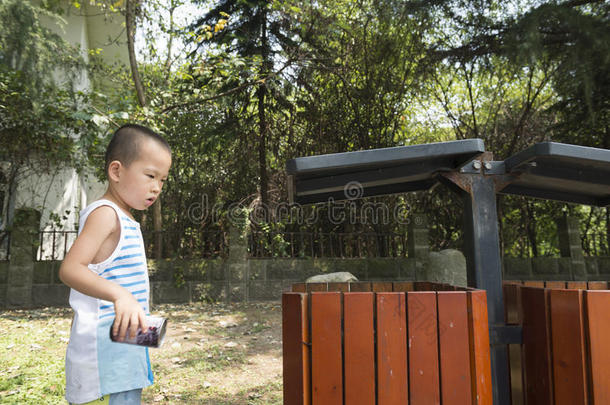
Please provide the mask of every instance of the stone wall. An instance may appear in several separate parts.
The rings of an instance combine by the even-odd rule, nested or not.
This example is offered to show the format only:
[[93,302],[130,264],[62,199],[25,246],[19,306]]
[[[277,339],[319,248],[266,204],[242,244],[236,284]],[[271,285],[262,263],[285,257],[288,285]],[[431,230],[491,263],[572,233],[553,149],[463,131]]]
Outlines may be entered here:
[[[309,276],[326,272],[349,271],[361,280],[373,281],[392,280],[425,280],[438,278],[431,274],[419,278],[416,272],[418,264],[415,259],[404,258],[352,259],[248,259],[239,267],[230,266],[227,260],[216,259],[206,260],[148,260],[153,303],[178,303],[202,301],[226,301],[239,302],[246,301],[279,300],[282,291],[287,291],[294,282],[302,282]],[[29,305],[9,303],[6,298],[9,262],[0,262],[0,306],[68,306],[69,288],[62,284],[58,277],[59,261],[34,262],[32,274],[31,301]],[[572,280],[572,271],[569,258],[545,258],[523,259],[510,257],[504,259],[504,278],[518,280]],[[586,272],[574,280],[610,280],[610,257],[585,257]]]
[[[361,280],[415,280],[415,261],[407,258],[399,259],[392,258],[374,259],[281,259],[247,259],[238,267],[221,260],[149,260],[149,265],[153,302],[157,303],[176,302],[190,302],[203,300],[241,302],[246,301],[279,300],[283,291],[288,291],[293,283],[302,282],[311,275],[337,271],[349,271]],[[177,281],[176,273],[181,275]]]
[[505,280],[541,280],[550,281],[554,280],[569,281],[595,281],[599,280],[604,281],[610,280],[610,257],[583,257],[582,260],[584,264],[576,263],[570,258],[560,257],[561,258],[552,257],[520,258],[505,257],[503,265],[503,275]]

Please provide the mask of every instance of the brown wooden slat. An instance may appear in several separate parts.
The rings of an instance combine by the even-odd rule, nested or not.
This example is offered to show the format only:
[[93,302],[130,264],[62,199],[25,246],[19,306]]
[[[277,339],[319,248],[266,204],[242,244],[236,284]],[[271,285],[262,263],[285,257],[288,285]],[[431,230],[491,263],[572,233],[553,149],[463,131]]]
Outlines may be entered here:
[[503,288],[504,301],[505,313],[505,321],[509,324],[520,324],[519,294],[520,286],[515,284],[510,284],[504,283]]
[[546,288],[555,289],[565,289],[566,287],[566,282],[564,281],[547,281],[545,282],[545,286]]
[[423,281],[419,281],[421,282],[415,282],[414,285],[414,291],[432,291],[434,286],[434,283]]
[[392,283],[390,282],[372,282],[372,291],[377,292],[392,292],[393,288]]
[[589,281],[588,284],[588,289],[591,290],[607,290],[608,288],[608,283],[605,281]]
[[370,282],[354,282],[350,283],[350,291],[355,292],[368,292],[372,291],[371,284]]
[[475,399],[475,404],[480,405],[492,405],[491,369],[488,318],[486,292],[478,290],[468,292],[470,347],[472,386],[473,395]]
[[282,298],[282,317],[283,385],[283,391],[284,405],[311,405],[310,369],[308,311],[307,294],[297,293],[283,293]]
[[293,283],[292,286],[292,292],[301,292],[305,293],[307,291],[306,284],[304,283]]
[[402,292],[413,291],[414,289],[414,283],[412,282],[394,282],[393,285],[393,291],[398,292]]
[[590,377],[591,385],[591,392],[593,404],[610,404],[610,324],[608,321],[608,311],[610,307],[610,292],[606,291],[588,291],[585,293],[587,314],[587,325],[589,341]]
[[392,405],[408,403],[407,348],[406,312],[405,293],[383,292],[376,294],[377,326],[377,379],[378,383],[377,400],[377,405]]
[[344,368],[345,404],[375,404],[375,352],[374,329],[374,306],[375,294],[370,292],[352,292],[344,294]]
[[313,292],[311,296],[311,308],[312,372],[312,401],[313,405],[332,404],[341,404],[343,396],[341,327],[341,292]]
[[550,290],[551,329],[554,383],[554,396],[556,405],[583,405],[588,403],[587,396],[584,326],[582,290]]
[[329,282],[328,285],[328,291],[341,292],[348,292],[349,290],[349,283],[345,282]]
[[324,292],[328,291],[328,287],[327,283],[308,283],[306,284],[307,292]]
[[527,404],[553,404],[552,368],[551,349],[550,324],[549,301],[548,295],[550,290],[538,288],[522,287],[520,293],[521,305],[523,309],[522,314],[523,342],[523,368],[525,375],[524,389]]
[[439,350],[441,381],[441,396],[443,405],[463,405],[472,403],[469,342],[467,292],[439,292],[437,296],[438,304],[438,320]]
[[545,284],[545,282],[544,281],[528,280],[529,281],[524,281],[523,284],[524,286],[531,287],[544,288]]
[[[508,346],[509,354],[510,378],[512,401],[512,405],[520,405],[524,404],[523,376],[522,367],[522,354],[521,345],[512,344]],[[521,285],[514,283],[505,283],[503,285],[505,316],[505,320],[507,324],[521,324],[520,291]]]
[[440,384],[438,360],[438,341],[436,296],[437,292],[407,292],[407,305],[409,361],[409,380],[410,384],[409,399],[412,404],[440,404]]
[[568,289],[579,289],[586,290],[587,288],[587,282],[585,281],[569,281],[566,283]]

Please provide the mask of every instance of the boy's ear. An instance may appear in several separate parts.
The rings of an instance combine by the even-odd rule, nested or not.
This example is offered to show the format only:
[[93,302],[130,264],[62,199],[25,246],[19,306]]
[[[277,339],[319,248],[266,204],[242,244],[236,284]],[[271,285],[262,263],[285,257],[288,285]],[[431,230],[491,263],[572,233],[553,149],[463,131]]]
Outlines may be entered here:
[[122,166],[121,162],[117,160],[114,160],[109,164],[108,169],[108,176],[110,180],[115,182],[119,180],[120,176],[120,170]]

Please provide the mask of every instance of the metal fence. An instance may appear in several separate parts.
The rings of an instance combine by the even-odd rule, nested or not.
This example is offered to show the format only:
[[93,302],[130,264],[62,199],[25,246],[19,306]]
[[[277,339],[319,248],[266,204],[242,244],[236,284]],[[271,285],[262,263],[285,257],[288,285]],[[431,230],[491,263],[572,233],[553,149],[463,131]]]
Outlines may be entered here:
[[69,249],[75,240],[77,235],[77,231],[51,230],[46,231],[40,231],[38,236],[39,244],[36,257],[36,260],[41,261],[58,260],[62,260]]
[[[228,255],[228,240],[225,232],[162,231],[158,232],[143,232],[144,241],[147,258],[211,258],[224,257]],[[36,256],[36,260],[41,261],[63,260],[76,238],[77,231],[51,230],[47,231],[39,231],[38,240],[39,245]],[[3,252],[0,244],[0,261]]]
[[228,237],[226,232],[222,231],[206,231],[186,230],[184,231],[177,231],[143,232],[146,254],[148,258],[220,258],[228,256]]
[[249,256],[253,258],[286,257],[286,258],[315,257],[346,258],[407,257],[407,235],[394,233],[328,233],[306,232],[251,232],[248,238],[248,248]]
[[[407,257],[407,235],[394,233],[334,233],[312,232],[251,232],[248,236],[248,255],[252,258],[309,258],[318,257],[341,258]],[[221,231],[204,231],[187,230],[179,231],[143,232],[146,253],[148,258],[227,258],[229,249],[227,232]],[[36,257],[37,261],[62,260],[77,237],[77,231],[48,230],[39,232],[39,246]],[[3,252],[0,247],[0,261]]]

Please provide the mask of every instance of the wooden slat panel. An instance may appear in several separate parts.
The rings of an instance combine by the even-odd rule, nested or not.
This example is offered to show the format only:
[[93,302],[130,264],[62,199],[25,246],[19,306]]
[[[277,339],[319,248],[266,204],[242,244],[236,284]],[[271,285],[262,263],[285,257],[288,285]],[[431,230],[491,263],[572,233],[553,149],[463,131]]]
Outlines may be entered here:
[[351,283],[350,284],[350,291],[355,292],[368,292],[372,291],[370,282],[353,282]]
[[414,291],[432,291],[433,289],[433,283],[429,282],[421,281],[423,282],[415,282],[414,285]]
[[306,284],[307,292],[324,292],[328,291],[328,287],[327,283],[308,283]]
[[311,296],[311,313],[312,365],[312,405],[341,404],[343,396],[342,387],[342,356],[341,333],[341,293],[335,292],[313,292]]
[[490,349],[487,304],[486,291],[468,291],[469,319],[470,349],[472,384],[472,389],[476,405],[492,405],[492,393]]
[[589,340],[590,378],[593,404],[610,404],[610,324],[608,321],[608,311],[610,307],[610,292],[606,291],[588,291],[585,293],[587,312],[587,325]]
[[377,378],[378,382],[377,405],[392,405],[408,403],[407,351],[407,341],[405,293],[376,293],[377,317]]
[[441,396],[443,405],[463,405],[472,403],[469,342],[467,292],[439,292],[437,296],[438,306],[439,349],[441,381]]
[[305,283],[295,283],[293,284],[292,285],[292,292],[301,292],[305,293],[307,291]]
[[584,330],[582,291],[578,290],[550,290],[551,335],[552,341],[555,405],[574,405],[587,404],[587,395]]
[[567,284],[567,288],[570,289],[579,289],[586,290],[587,288],[587,282],[585,281],[568,281]]
[[366,404],[375,405],[375,353],[374,330],[374,293],[362,292],[344,293],[344,351],[345,355],[344,366],[345,404]]
[[311,401],[310,371],[309,342],[309,335],[307,294],[295,293],[283,293],[282,298],[282,330],[283,372],[283,396],[285,405],[309,405]]
[[504,283],[503,288],[504,301],[505,311],[505,321],[509,324],[519,324],[521,316],[520,317],[519,298],[519,292],[520,286],[515,284],[510,284]]
[[413,291],[414,289],[414,283],[412,282],[394,282],[393,285],[393,291],[398,292],[402,292]]
[[607,290],[608,288],[608,283],[605,281],[589,281],[588,284],[588,289],[591,290]]
[[526,286],[530,287],[534,287],[543,288],[544,286],[544,281],[540,281],[528,280],[529,281],[524,281],[523,285]]
[[372,291],[377,292],[392,292],[393,288],[392,283],[390,282],[372,282]]
[[523,368],[525,375],[525,380],[524,384],[526,401],[527,404],[553,404],[552,370],[549,303],[548,295],[550,290],[536,288],[522,287],[520,291],[521,305],[523,309],[522,314],[523,340]]
[[407,292],[408,339],[409,355],[409,368],[410,386],[409,399],[412,404],[439,404],[440,400],[438,356],[438,344],[436,292]]
[[328,291],[341,292],[348,292],[349,290],[349,283],[345,282],[329,282],[328,285]]
[[[524,404],[524,399],[522,361],[522,354],[521,345],[512,344],[508,346],[509,354],[510,378],[512,401],[512,405],[520,405]],[[503,287],[505,314],[505,320],[507,324],[521,324],[520,291],[521,285],[513,283],[504,283]]]
[[564,281],[546,281],[545,284],[546,288],[557,289],[565,289],[566,287],[566,282]]

